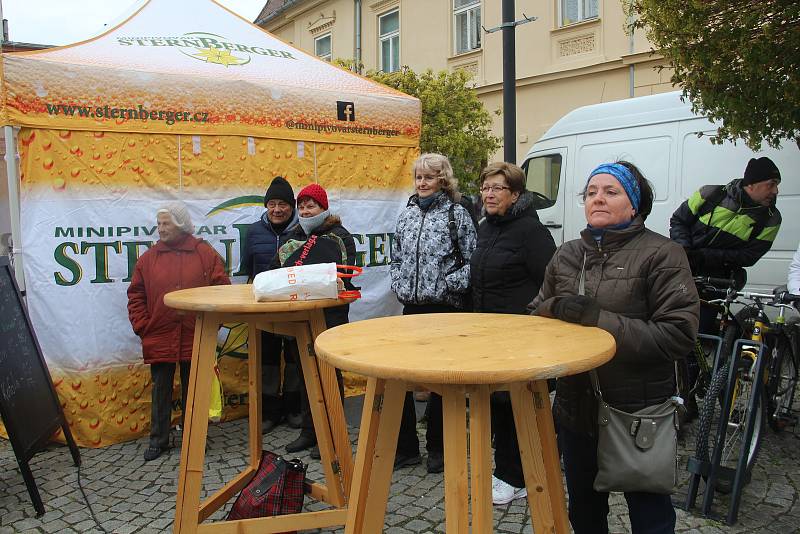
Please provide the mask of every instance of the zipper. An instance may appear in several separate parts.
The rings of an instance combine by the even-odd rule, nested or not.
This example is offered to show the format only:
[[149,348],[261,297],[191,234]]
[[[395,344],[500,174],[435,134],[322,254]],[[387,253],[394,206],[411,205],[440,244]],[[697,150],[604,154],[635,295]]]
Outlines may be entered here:
[[415,255],[416,263],[415,279],[414,296],[414,302],[418,304],[419,303],[418,296],[419,267],[419,257],[420,243],[422,231],[424,223],[428,210],[422,212],[422,218],[420,223],[419,232],[417,237],[416,248],[416,257]]

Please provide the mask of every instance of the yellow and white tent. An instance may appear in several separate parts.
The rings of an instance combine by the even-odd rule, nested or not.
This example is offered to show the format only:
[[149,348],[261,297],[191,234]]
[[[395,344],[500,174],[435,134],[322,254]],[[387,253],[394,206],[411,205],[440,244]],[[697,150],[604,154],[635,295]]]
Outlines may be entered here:
[[[199,236],[211,242],[236,277],[246,228],[263,213],[263,191],[275,175],[285,176],[296,190],[315,181],[328,190],[331,206],[356,239],[359,261],[366,269],[358,281],[364,297],[351,309],[351,319],[394,313],[398,306],[387,285],[390,242],[396,219],[411,188],[410,167],[419,150],[420,101],[319,60],[279,40],[210,0],[151,0],[127,20],[95,39],[64,47],[2,56],[2,97],[0,117],[12,148],[12,127],[18,127],[19,169],[9,166],[12,214],[20,229],[14,237],[17,265],[23,264],[30,314],[75,438],[83,446],[102,446],[140,435],[149,429],[150,372],[141,362],[140,346],[127,321],[126,291],[136,259],[156,240],[155,211],[162,202],[176,198],[188,203]],[[240,330],[221,330],[220,345],[227,417],[246,414],[246,371]]]

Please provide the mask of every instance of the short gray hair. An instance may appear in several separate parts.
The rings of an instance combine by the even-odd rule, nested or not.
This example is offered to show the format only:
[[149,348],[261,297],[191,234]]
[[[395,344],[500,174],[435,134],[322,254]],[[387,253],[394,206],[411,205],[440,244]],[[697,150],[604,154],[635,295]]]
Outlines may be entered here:
[[451,164],[446,156],[436,153],[426,153],[421,155],[415,160],[412,171],[415,177],[418,170],[421,169],[434,173],[439,177],[439,183],[443,191],[456,203],[460,199],[461,195],[458,189],[458,182],[454,175]]
[[194,226],[192,222],[190,214],[187,207],[183,202],[177,201],[173,201],[165,204],[159,208],[156,215],[163,213],[169,214],[173,222],[183,233],[190,234],[194,234]]

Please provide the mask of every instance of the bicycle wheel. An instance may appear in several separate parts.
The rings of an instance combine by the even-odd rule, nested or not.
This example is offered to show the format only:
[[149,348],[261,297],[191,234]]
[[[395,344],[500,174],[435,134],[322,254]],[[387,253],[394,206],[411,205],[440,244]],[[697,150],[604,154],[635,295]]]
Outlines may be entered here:
[[768,425],[776,432],[783,431],[790,419],[792,412],[792,406],[798,379],[797,362],[793,353],[790,341],[787,337],[782,336],[777,339],[776,345],[772,352],[772,365],[767,387],[768,397],[767,401]]
[[[765,426],[765,410],[764,395],[759,396],[759,402],[751,414],[749,405],[752,397],[756,358],[756,353],[748,350],[743,350],[739,365],[735,372],[732,391],[725,391],[730,363],[726,362],[717,372],[712,380],[710,387],[701,411],[696,448],[697,457],[704,462],[710,460],[710,451],[714,450],[719,434],[723,432],[722,451],[720,458],[720,466],[736,469],[741,455],[747,455],[746,472],[750,471],[754,465],[760,446]],[[731,395],[731,404],[726,428],[720,428],[721,410],[722,402],[715,400]],[[749,416],[754,418],[754,431],[749,441],[745,444],[745,431]]]

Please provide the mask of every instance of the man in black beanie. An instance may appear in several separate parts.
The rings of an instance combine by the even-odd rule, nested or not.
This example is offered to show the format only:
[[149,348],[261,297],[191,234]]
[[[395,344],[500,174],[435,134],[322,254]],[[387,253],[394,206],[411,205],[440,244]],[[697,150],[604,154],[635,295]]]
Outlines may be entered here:
[[[263,433],[269,432],[285,419],[292,426],[298,429],[302,422],[301,412],[301,388],[305,387],[300,381],[296,343],[274,334],[262,331],[262,407]],[[241,271],[247,273],[250,279],[268,269],[270,263],[279,247],[284,244],[298,223],[298,217],[295,210],[295,200],[292,188],[288,181],[280,176],[276,176],[269,185],[264,197],[264,205],[266,209],[259,220],[249,225],[245,241],[241,267]],[[281,389],[281,356],[282,352],[285,360],[283,384]]]
[[[778,233],[781,222],[781,214],[775,206],[781,175],[773,161],[766,157],[749,159],[743,178],[736,179],[725,185],[705,185],[697,191],[675,211],[670,220],[670,237],[684,247],[694,276],[710,276],[732,280],[738,290],[745,285],[747,276],[744,268],[754,265],[771,247]],[[699,332],[714,335],[715,308],[701,306]],[[691,418],[696,410],[694,399],[687,399],[687,408]],[[687,362],[695,362],[692,357]]]
[[771,247],[780,227],[781,215],[775,206],[781,175],[775,164],[767,157],[751,158],[746,167],[743,178],[734,180],[726,185],[706,185],[697,191],[675,211],[670,221],[670,237],[682,245],[686,251],[694,276],[712,276],[738,280],[743,285],[746,280],[746,274],[742,268],[754,265]]

